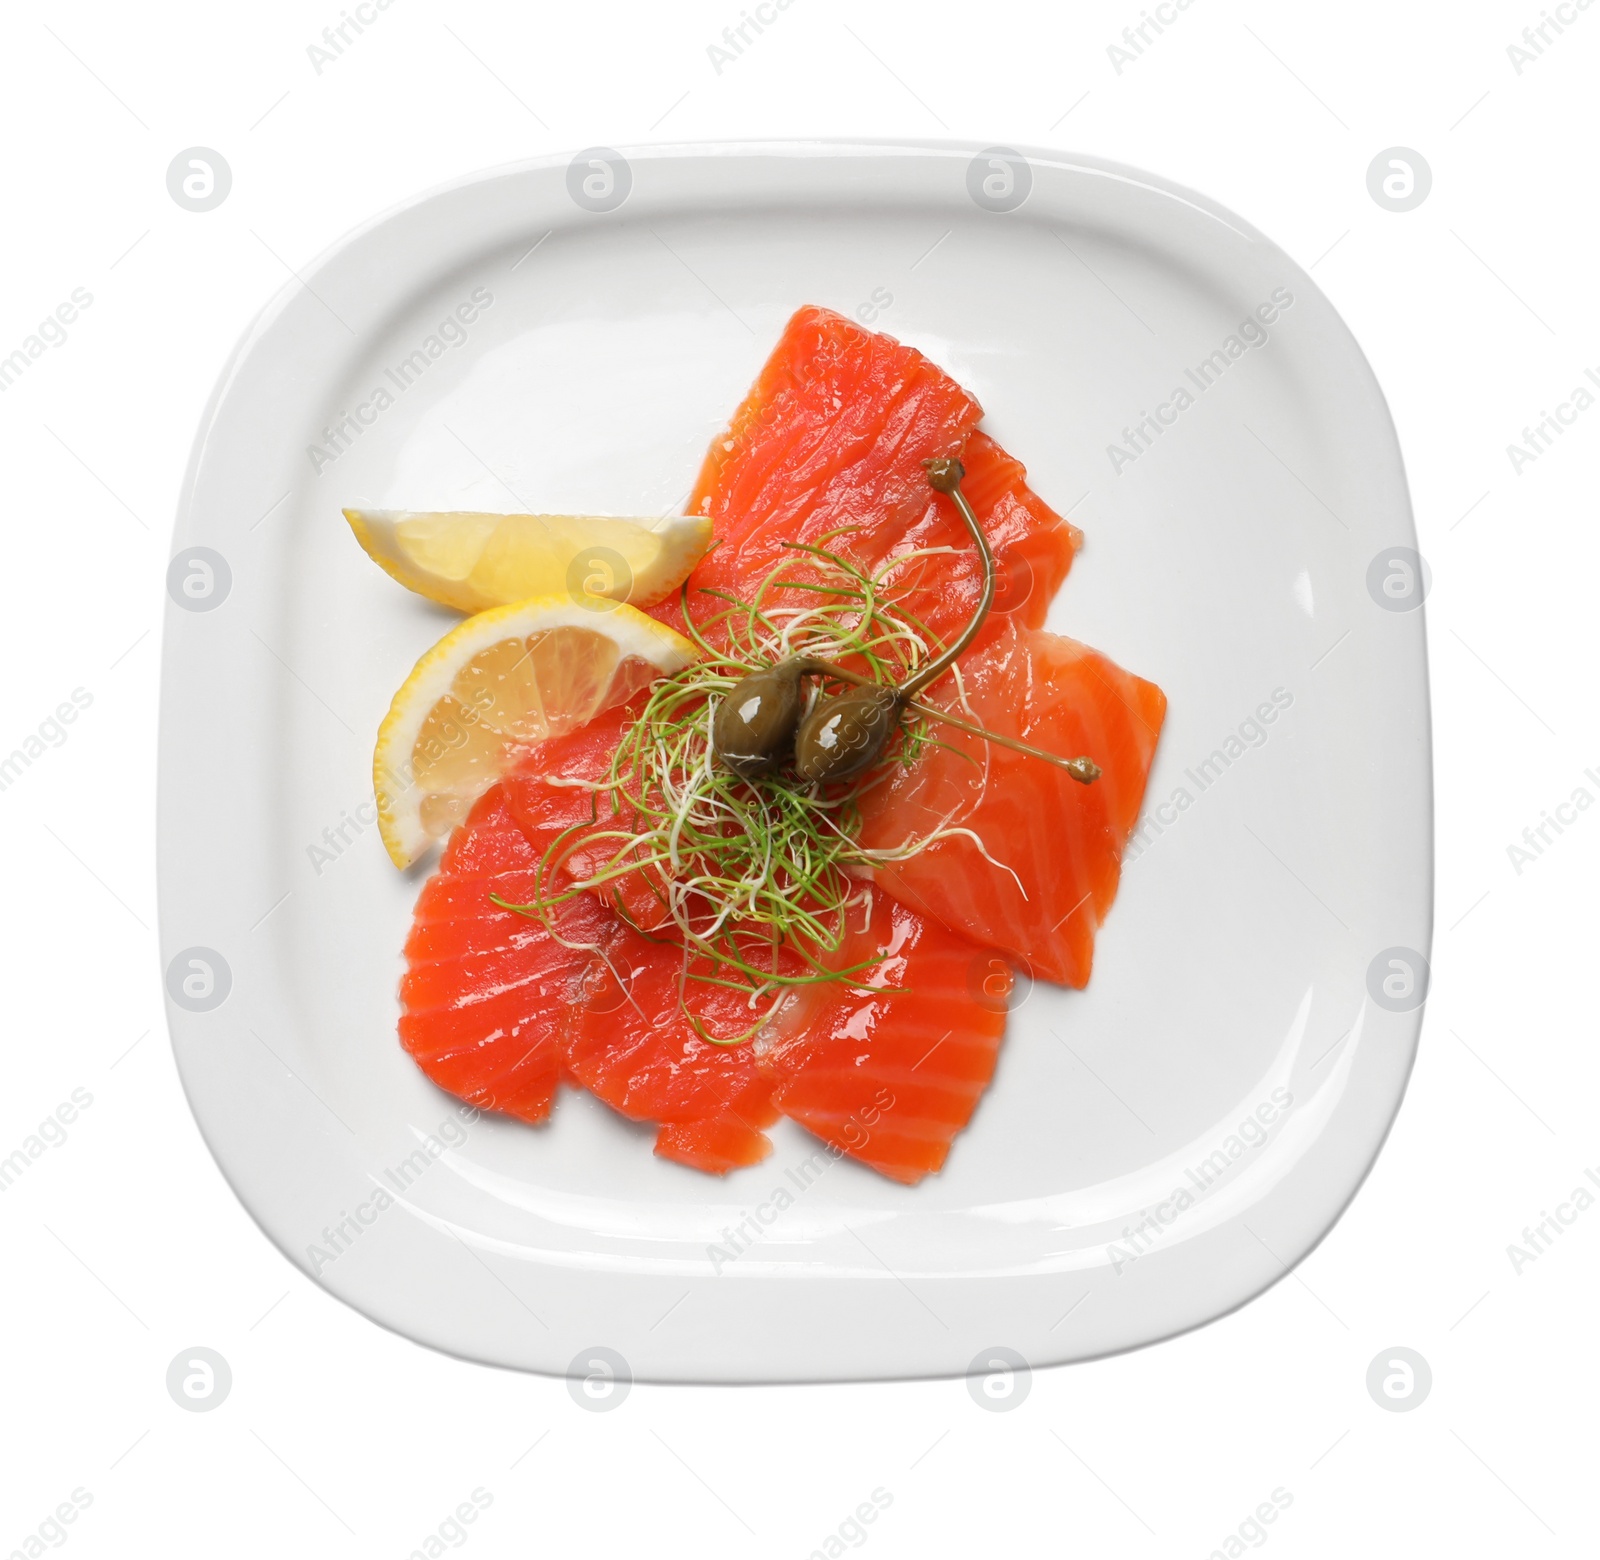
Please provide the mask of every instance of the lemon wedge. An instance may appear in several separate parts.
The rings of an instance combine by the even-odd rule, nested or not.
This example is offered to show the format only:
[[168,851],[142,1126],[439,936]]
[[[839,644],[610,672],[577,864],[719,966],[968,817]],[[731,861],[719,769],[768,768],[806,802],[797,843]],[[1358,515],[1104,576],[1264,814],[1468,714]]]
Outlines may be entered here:
[[562,596],[549,596],[481,612],[460,624],[422,657],[397,694],[379,732],[373,763],[380,833],[393,862],[404,869],[465,817],[475,800],[501,776],[523,746],[577,729],[599,712],[626,701],[635,691],[695,660],[694,645],[674,631],[623,603],[599,612]]
[[565,596],[586,606],[600,600],[625,601],[639,608],[655,604],[677,588],[711,544],[713,523],[705,517],[677,516],[649,519],[595,516],[345,509],[345,515],[363,549],[397,581],[425,597],[469,613],[541,596]]

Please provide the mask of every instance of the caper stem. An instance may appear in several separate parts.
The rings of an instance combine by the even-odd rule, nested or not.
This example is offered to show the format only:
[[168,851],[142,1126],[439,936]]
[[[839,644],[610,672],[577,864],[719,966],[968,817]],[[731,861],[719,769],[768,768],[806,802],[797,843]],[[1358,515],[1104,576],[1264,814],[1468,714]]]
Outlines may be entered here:
[[[978,605],[966,628],[944,652],[920,670],[901,687],[903,695],[909,700],[921,689],[945,674],[968,648],[982,627],[991,607],[996,589],[996,570],[994,557],[986,535],[958,483],[965,472],[959,461],[946,463],[927,461],[923,464],[929,468],[930,483],[953,500],[975,541],[983,565],[983,584]],[[948,473],[942,468],[947,465],[954,470]]]
[[[915,699],[909,699],[906,707],[923,717],[952,726],[967,733],[1026,755],[1047,761],[1068,771],[1075,779],[1084,784],[1092,783],[1103,771],[1089,756],[1065,759],[1014,738],[995,733]],[[827,661],[815,660],[811,669],[826,676],[858,686],[879,686],[872,679]]]
[[[814,727],[822,744],[820,754],[795,756],[796,770],[811,780],[836,778],[853,774],[876,758],[906,710],[952,726],[984,740],[1059,766],[1083,784],[1090,784],[1103,772],[1088,755],[1067,760],[1010,737],[994,733],[916,700],[917,691],[941,678],[969,648],[987,619],[996,591],[996,564],[987,536],[959,484],[966,474],[960,459],[948,457],[923,460],[930,487],[952,499],[972,536],[982,562],[983,578],[979,601],[966,627],[947,648],[897,687],[885,685],[821,659],[801,654],[773,667],[746,674],[734,687],[754,687],[787,670],[792,691],[801,676],[822,675],[860,687],[881,689],[880,702],[872,707],[841,695],[818,703],[802,717],[789,701],[775,717],[759,697],[752,698],[753,717],[727,699],[718,707],[715,725],[729,728],[715,731],[712,744],[723,763],[752,779],[781,762],[781,749],[792,739],[804,746]],[[836,749],[842,731],[848,738]]]
[[952,726],[969,734],[1028,756],[1045,760],[1062,768],[1081,784],[1090,784],[1102,773],[1101,769],[1088,755],[1065,759],[1018,740],[994,732],[952,716],[942,711],[913,700],[908,707],[920,715]]

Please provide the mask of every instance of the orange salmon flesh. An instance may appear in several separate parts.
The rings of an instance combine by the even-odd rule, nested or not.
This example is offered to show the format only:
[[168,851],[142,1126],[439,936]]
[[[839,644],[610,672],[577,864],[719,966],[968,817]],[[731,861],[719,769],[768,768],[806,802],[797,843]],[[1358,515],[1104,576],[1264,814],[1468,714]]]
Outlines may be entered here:
[[[980,601],[982,565],[955,505],[928,487],[923,461],[956,455],[966,467],[962,488],[998,560],[996,605],[958,671],[922,693],[924,702],[1064,758],[1090,755],[1102,773],[1086,787],[1055,766],[937,724],[918,758],[863,794],[861,845],[884,852],[941,830],[953,831],[904,861],[880,863],[854,905],[836,967],[872,966],[855,980],[803,985],[752,1004],[748,991],[687,978],[717,974],[665,923],[660,880],[641,870],[600,888],[577,890],[614,852],[627,821],[596,807],[594,792],[559,781],[599,781],[638,702],[605,712],[581,730],[528,750],[455,831],[416,904],[401,991],[401,1043],[436,1085],[466,1100],[534,1123],[548,1118],[561,1082],[584,1089],[629,1120],[654,1124],[657,1155],[714,1175],[757,1163],[772,1150],[766,1129],[787,1116],[841,1155],[908,1186],[941,1169],[993,1077],[1005,1028],[1009,967],[1080,989],[1090,979],[1096,935],[1116,896],[1123,850],[1137,819],[1167,704],[1161,689],[1041,624],[1081,545],[1081,533],[1030,490],[1025,468],[979,428],[980,404],[921,352],[811,305],[794,314],[748,395],[706,456],[688,508],[713,519],[715,543],[677,596],[651,613],[682,631],[685,611],[715,645],[721,593],[743,601],[802,542],[826,547],[871,572],[892,568],[896,600],[936,648],[958,636]],[[493,902],[522,903],[566,893],[551,927]],[[781,584],[765,604],[799,603],[804,593]],[[779,948],[772,970],[800,970],[799,955]],[[771,1009],[752,1041],[717,1045],[748,1030]]]

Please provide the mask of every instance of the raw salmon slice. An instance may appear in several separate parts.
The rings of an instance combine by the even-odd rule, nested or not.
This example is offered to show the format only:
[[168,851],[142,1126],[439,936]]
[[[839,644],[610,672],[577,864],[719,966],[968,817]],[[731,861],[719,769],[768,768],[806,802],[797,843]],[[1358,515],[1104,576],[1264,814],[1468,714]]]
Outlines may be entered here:
[[[998,578],[992,613],[980,634],[979,644],[999,633],[1007,617],[1027,627],[1040,627],[1082,543],[1082,534],[1028,488],[1026,468],[980,429],[972,432],[961,457],[966,472],[961,486],[995,554]],[[905,611],[926,626],[940,644],[953,640],[972,618],[982,594],[982,563],[965,524],[950,497],[930,492],[930,502],[922,517],[894,547],[893,554],[907,554],[922,548],[945,548],[946,553],[912,562],[894,581]]]
[[[591,779],[605,772],[625,714],[612,711],[582,730],[529,751],[522,768],[485,794],[452,836],[436,873],[423,888],[406,948],[409,969],[402,982],[401,1040],[433,1081],[470,1102],[535,1121],[545,1119],[561,1076],[582,1085],[629,1119],[658,1122],[658,1153],[717,1174],[759,1160],[771,1149],[762,1129],[778,1117],[749,1045],[722,1048],[698,1037],[678,1000],[684,952],[633,932],[593,894],[579,894],[557,916],[561,936],[586,946],[571,950],[547,932],[539,921],[496,906],[491,894],[517,905],[553,891],[540,857],[565,829],[590,817],[590,792],[548,784],[543,775]],[[733,1035],[752,1025],[744,994],[690,982],[690,1006],[711,1034]]]
[[839,1151],[902,1183],[912,1184],[943,1166],[953,1139],[967,1124],[995,1068],[1005,1024],[1010,971],[1002,965],[997,987],[992,954],[878,891],[870,891],[870,911],[858,922],[839,957],[840,966],[881,959],[862,979],[869,991],[838,985],[803,988],[758,1045],[762,1069],[776,1081],[772,1099],[777,1108]]
[[[1082,538],[1029,489],[1024,468],[977,428],[979,403],[920,353],[824,309],[797,312],[727,432],[709,452],[689,507],[713,518],[719,544],[690,577],[691,610],[698,621],[725,607],[709,590],[744,600],[798,540],[829,546],[870,570],[923,549],[943,549],[935,559],[908,559],[895,576],[895,593],[934,641],[949,640],[968,621],[982,581],[977,557],[953,504],[927,489],[923,459],[959,454],[968,470],[963,488],[999,557],[1002,589],[981,643],[963,663],[972,715],[1067,756],[1089,751],[1107,772],[1087,791],[1048,766],[942,731],[955,753],[936,749],[866,799],[868,844],[890,844],[945,822],[977,828],[997,856],[1021,855],[1031,898],[962,839],[941,842],[915,861],[885,869],[838,961],[882,958],[860,988],[831,983],[794,991],[755,1043],[718,1047],[696,1033],[684,1001],[709,1033],[731,1037],[754,1022],[747,989],[685,981],[685,948],[624,923],[609,903],[646,929],[660,926],[662,908],[646,874],[626,877],[604,896],[580,893],[562,912],[561,934],[586,947],[569,950],[535,922],[491,903],[532,901],[541,886],[540,860],[564,831],[591,834],[627,821],[595,817],[592,792],[551,782],[599,779],[636,707],[611,710],[581,730],[531,751],[459,828],[420,901],[408,949],[401,1037],[432,1078],[464,1097],[535,1120],[547,1114],[559,1076],[581,1084],[629,1119],[657,1123],[656,1153],[716,1174],[761,1160],[780,1109],[840,1152],[908,1185],[940,1168],[992,1075],[1006,1016],[992,947],[1025,957],[1039,975],[1084,983],[1097,924],[1114,895],[1119,854],[1136,814],[1165,702],[1159,691],[1074,643],[1035,631]],[[590,837],[567,859],[566,881],[590,874],[616,846]],[[782,590],[768,601],[812,604],[808,593]],[[676,601],[653,614],[681,627]],[[954,701],[949,681],[934,702]]]
[[975,399],[921,353],[823,308],[808,305],[795,313],[723,437],[713,441],[688,504],[690,512],[712,517],[717,544],[691,575],[691,609],[698,619],[718,605],[693,599],[695,590],[719,589],[745,599],[775,565],[797,557],[787,543],[815,543],[840,526],[860,527],[859,534],[834,537],[826,545],[870,565],[880,561],[929,506],[923,459],[959,455],[983,411]]
[[[919,916],[883,892],[866,889],[870,910],[852,910],[847,941],[830,962],[838,968],[881,960],[863,979],[869,991],[834,983],[797,989],[752,1046],[717,1047],[697,1035],[682,1000],[711,1034],[728,1039],[754,1023],[747,993],[686,980],[684,947],[617,925],[575,991],[573,1015],[563,1041],[564,1073],[631,1120],[658,1122],[657,1153],[716,1174],[757,1162],[771,1150],[764,1131],[782,1110],[837,1149],[907,1184],[942,1166],[953,1136],[965,1126],[992,1072],[1004,1024],[1004,1003],[995,1001],[993,956],[930,918]],[[584,794],[550,785],[549,778],[592,778],[602,772],[628,714],[614,711],[577,734],[539,745],[503,783],[513,812],[535,840],[548,840],[573,816],[572,797]],[[631,874],[616,883],[628,913],[642,925],[661,908],[641,876]],[[573,851],[564,870],[582,876],[611,853],[610,843]],[[799,957],[784,953],[779,968],[802,974]]]
[[[976,601],[980,575],[971,539],[951,502],[928,489],[922,460],[956,453],[968,467],[964,489],[995,549],[1010,600],[1031,626],[1041,620],[1082,536],[1027,488],[1025,469],[974,427],[982,411],[975,399],[921,353],[814,305],[797,311],[726,432],[712,444],[688,506],[714,521],[716,545],[689,578],[690,612],[702,622],[727,606],[712,590],[745,600],[778,563],[804,561],[786,542],[822,544],[871,571],[919,546],[953,547],[952,556],[908,564],[893,582],[909,611],[943,639],[960,630]],[[677,597],[653,609],[653,616],[684,629]],[[767,604],[812,604],[816,597],[782,589],[768,595]]]
[[[686,951],[682,945],[639,933],[604,906],[599,894],[582,896],[604,917],[603,952],[585,961],[580,980],[567,996],[571,1014],[561,1032],[562,1072],[630,1120],[658,1122],[657,1154],[714,1173],[757,1162],[771,1150],[763,1129],[776,1119],[769,1080],[758,1071],[750,1045],[718,1046],[697,1034],[679,994],[709,1034],[729,1038],[750,1028],[771,999],[755,1012],[748,1011],[748,993],[685,979]],[[604,713],[579,732],[534,747],[503,784],[512,814],[540,852],[570,824],[586,824],[592,813],[592,793],[552,784],[551,780],[594,779],[606,772],[630,710]],[[641,873],[618,878],[615,891],[640,925],[648,925],[661,908]],[[611,842],[595,844],[593,860],[580,848],[545,892],[589,871],[612,853]],[[697,972],[738,979],[737,972],[694,965]],[[795,955],[782,955],[786,967],[800,967]]]
[[[618,811],[611,795],[549,782],[598,782],[606,777],[624,730],[637,717],[639,701],[600,713],[579,731],[532,746],[503,781],[509,806],[542,856],[553,847],[544,886],[546,895],[589,880],[610,868],[623,841],[613,835],[636,830],[633,810]],[[594,892],[603,903],[620,910],[638,927],[654,934],[668,925],[661,877],[653,868],[625,872]]]
[[[961,662],[971,720],[1064,757],[1091,756],[1103,773],[1086,787],[1055,766],[944,727],[916,764],[865,795],[862,843],[870,849],[893,849],[947,826],[971,829],[1002,867],[991,865],[969,837],[949,837],[904,862],[878,868],[878,879],[902,902],[1027,965],[1036,976],[1081,988],[1089,981],[1096,931],[1116,895],[1122,850],[1137,818],[1167,703],[1163,691],[1074,640],[1008,622],[994,639]],[[929,703],[957,712],[954,683],[948,679],[927,694]]]
[[[763,1129],[777,1119],[770,1080],[758,1069],[751,1043],[721,1046],[700,1038],[684,1010],[684,1001],[710,1034],[729,1038],[749,1029],[761,1013],[747,1008],[748,993],[684,980],[685,949],[651,940],[618,921],[603,958],[591,962],[577,995],[565,1044],[565,1065],[569,1075],[626,1118],[657,1123],[656,1154],[713,1174],[760,1162],[772,1149]],[[697,964],[694,968],[736,979],[736,971]]]
[[[477,1105],[536,1122],[547,1117],[560,1074],[560,1041],[577,983],[594,954],[565,947],[539,923],[494,905],[491,894],[517,904],[534,898],[538,855],[496,785],[483,795],[451,837],[436,872],[421,891],[405,951],[408,967],[401,983],[400,1039],[428,1077],[442,1088]],[[614,917],[587,897],[564,909],[558,922],[563,938],[595,944],[610,933]]]

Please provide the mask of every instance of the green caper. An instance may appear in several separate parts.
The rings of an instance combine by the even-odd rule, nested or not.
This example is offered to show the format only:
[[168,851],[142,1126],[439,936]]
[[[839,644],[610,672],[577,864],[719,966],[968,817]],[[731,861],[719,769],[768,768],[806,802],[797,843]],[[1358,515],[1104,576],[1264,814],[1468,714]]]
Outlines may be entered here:
[[985,574],[979,604],[968,626],[953,644],[899,687],[859,686],[816,703],[800,724],[795,743],[795,769],[807,781],[841,780],[858,773],[880,757],[891,735],[897,730],[908,703],[920,689],[943,676],[971,644],[988,613],[995,589],[995,566],[987,538],[959,485],[966,472],[958,458],[942,458],[923,461],[930,487],[951,497],[973,536]]
[[784,764],[792,755],[802,701],[801,678],[819,668],[810,658],[796,657],[745,675],[719,700],[712,723],[713,748],[721,762],[742,778],[751,779],[766,775]]
[[896,686],[858,686],[834,697],[818,701],[801,721],[794,742],[794,767],[800,778],[808,782],[828,782],[848,779],[877,760],[891,735],[898,729],[906,698]]
[[[915,694],[944,675],[973,642],[991,607],[996,586],[995,562],[986,535],[959,485],[966,473],[959,458],[924,459],[929,487],[950,497],[972,535],[984,571],[978,608],[957,640],[898,687],[872,683],[858,673],[812,657],[800,656],[744,675],[718,703],[712,722],[712,746],[718,760],[745,780],[768,775],[791,759],[798,777],[811,783],[847,780],[878,760],[908,709],[992,742],[1058,765],[1083,784],[1091,784],[1101,772],[1089,757],[1066,760],[1010,737],[990,732],[915,700]],[[855,685],[839,695],[820,697],[802,719],[802,677],[818,675]]]

